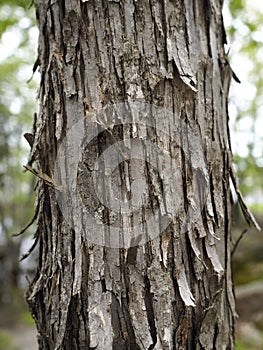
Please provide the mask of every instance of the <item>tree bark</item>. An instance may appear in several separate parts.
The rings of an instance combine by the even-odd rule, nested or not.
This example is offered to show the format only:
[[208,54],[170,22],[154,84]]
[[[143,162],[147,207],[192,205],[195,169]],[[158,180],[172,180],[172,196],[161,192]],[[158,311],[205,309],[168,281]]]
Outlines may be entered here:
[[[231,73],[224,50],[225,36],[221,12],[223,1],[191,0],[170,1],[152,0],[37,0],[37,14],[40,32],[39,41],[39,57],[41,77],[39,96],[40,104],[31,156],[40,179],[38,186],[38,217],[39,263],[36,276],[29,289],[27,299],[38,329],[39,349],[234,349],[234,327],[235,307],[231,274],[231,204],[230,181],[231,153],[228,125],[227,100]],[[115,144],[120,160],[111,175],[111,191],[106,172],[109,159],[115,164],[116,158],[100,158],[99,170],[97,160]],[[90,132],[91,124],[97,128],[94,137],[86,142],[83,135]],[[81,142],[85,143],[80,159],[75,163],[74,155]],[[113,199],[108,196],[118,193],[120,204],[118,211]],[[78,190],[78,199],[72,188],[66,186],[72,179]],[[128,202],[128,214],[123,209]],[[75,136],[76,144],[71,143]]]

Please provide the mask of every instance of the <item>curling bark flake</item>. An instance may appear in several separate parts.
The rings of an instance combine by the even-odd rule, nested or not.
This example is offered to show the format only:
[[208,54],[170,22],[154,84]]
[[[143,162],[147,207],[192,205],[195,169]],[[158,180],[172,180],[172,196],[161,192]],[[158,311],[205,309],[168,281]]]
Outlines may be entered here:
[[[30,159],[41,172],[53,178],[57,151],[63,139],[78,120],[95,112],[110,103],[139,101],[164,108],[173,112],[163,119],[163,124],[183,123],[196,131],[195,138],[203,146],[195,149],[195,143],[187,138],[187,131],[181,135],[180,143],[188,146],[191,162],[187,161],[180,147],[174,148],[169,136],[151,128],[151,138],[164,146],[172,159],[177,159],[177,166],[171,165],[171,169],[157,169],[164,185],[174,181],[176,191],[165,198],[153,170],[138,162],[136,170],[151,189],[148,200],[154,206],[163,204],[161,212],[172,211],[176,199],[180,204],[177,213],[161,235],[145,243],[122,249],[105,247],[90,242],[85,235],[86,221],[73,217],[73,228],[64,218],[58,206],[54,188],[41,179],[38,185],[38,228],[36,236],[39,242],[39,263],[36,276],[30,287],[27,298],[38,329],[39,349],[47,350],[56,349],[132,349],[234,349],[234,324],[235,308],[232,287],[230,259],[231,241],[231,198],[229,182],[231,162],[227,107],[228,90],[231,74],[224,50],[225,36],[221,12],[223,1],[219,0],[119,0],[38,0],[36,6],[40,32],[39,41],[39,56],[41,79],[39,96],[40,106]],[[99,210],[99,202],[90,185],[95,160],[113,142],[112,135],[104,132],[91,145],[84,155],[77,181],[85,204],[98,220],[107,220]],[[115,139],[143,137],[143,131],[121,125],[121,119],[117,127],[112,127],[111,131]],[[131,183],[132,171],[121,166],[115,176],[123,195],[127,192],[127,183]],[[194,198],[199,198],[203,205],[197,219],[193,209],[196,204]],[[199,187],[193,180],[193,170],[199,173]],[[202,181],[206,186],[206,192],[202,194]],[[182,225],[188,226],[182,231]]]

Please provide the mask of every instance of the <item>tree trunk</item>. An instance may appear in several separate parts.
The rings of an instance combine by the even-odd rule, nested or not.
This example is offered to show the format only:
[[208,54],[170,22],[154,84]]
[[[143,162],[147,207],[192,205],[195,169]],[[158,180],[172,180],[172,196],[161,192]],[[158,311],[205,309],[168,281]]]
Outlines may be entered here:
[[235,309],[231,276],[231,207],[230,178],[231,156],[228,125],[227,102],[231,73],[224,50],[225,36],[221,12],[223,0],[172,1],[150,0],[37,0],[37,13],[40,31],[39,44],[39,58],[41,75],[40,104],[30,162],[35,162],[35,173],[40,178],[38,188],[38,217],[39,263],[36,277],[30,287],[27,298],[39,332],[39,349],[234,349],[234,325]]

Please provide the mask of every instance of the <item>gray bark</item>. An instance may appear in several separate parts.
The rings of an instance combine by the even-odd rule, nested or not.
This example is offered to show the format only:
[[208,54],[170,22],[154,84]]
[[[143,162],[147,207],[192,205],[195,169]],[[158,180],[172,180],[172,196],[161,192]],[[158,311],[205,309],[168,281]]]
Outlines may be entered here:
[[[38,187],[38,236],[40,253],[37,274],[26,296],[39,332],[39,349],[234,349],[234,322],[235,310],[231,274],[231,208],[230,179],[231,155],[228,126],[227,99],[231,73],[224,50],[225,36],[221,14],[222,1],[99,0],[37,0],[37,10],[40,33],[39,42],[39,55],[41,78],[39,95],[40,105],[31,157],[40,178]],[[113,235],[106,236],[104,243],[90,234],[94,228],[85,215],[79,215],[77,199],[73,193],[66,193],[63,178],[70,179],[70,168],[64,167],[55,179],[57,159],[63,140],[78,121],[83,120],[95,124],[99,134],[84,149],[75,181],[78,187],[83,209],[110,231],[117,227],[120,234],[112,244]],[[107,148],[124,139],[141,140],[138,151],[144,153],[140,159],[121,162],[111,179],[113,188],[125,199],[132,192],[131,208],[141,200],[138,210],[134,210],[132,218],[101,205],[97,194],[99,190],[107,200],[110,193],[105,175],[100,183],[95,163]],[[158,107],[152,116],[151,124],[142,126],[126,122],[124,114],[115,111],[118,123],[100,118],[96,113],[109,104],[116,104],[124,101],[127,108],[138,102],[141,110],[150,104]],[[119,240],[128,225],[133,233],[133,219],[141,223],[142,233],[123,243]],[[155,217],[158,228],[164,217],[169,222],[152,237],[151,232],[155,227],[146,225],[150,216]],[[147,149],[147,140],[163,152],[156,156],[155,148]],[[132,156],[132,147],[128,141],[119,154],[129,149]],[[97,186],[91,185],[93,173],[98,180]],[[132,188],[134,179],[147,186],[139,185]],[[162,163],[163,154],[168,155],[169,162]],[[65,212],[65,197],[68,205]],[[76,148],[79,141],[76,134]]]

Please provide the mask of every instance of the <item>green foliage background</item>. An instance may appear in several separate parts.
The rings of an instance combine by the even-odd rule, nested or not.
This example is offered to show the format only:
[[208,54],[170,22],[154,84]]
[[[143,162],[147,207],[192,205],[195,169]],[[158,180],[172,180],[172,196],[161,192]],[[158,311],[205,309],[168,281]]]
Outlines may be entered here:
[[[32,74],[32,68],[36,54],[36,42],[34,42],[34,34],[37,30],[35,26],[35,18],[34,9],[30,8],[30,1],[2,1],[0,3],[0,43],[1,47],[0,62],[0,190],[0,221],[2,234],[9,236],[21,228],[31,218],[33,211],[33,204],[34,198],[31,194],[33,180],[30,174],[22,172],[22,164],[26,164],[29,148],[23,138],[23,133],[31,129],[33,115],[37,108],[36,96],[37,84],[33,79],[30,83],[27,83]],[[8,52],[4,49],[8,46]]]
[[231,95],[230,104],[235,108],[230,108],[234,115],[230,115],[230,119],[234,117],[234,123],[232,123],[233,134],[236,134],[236,138],[240,138],[238,145],[242,144],[246,147],[246,151],[240,151],[239,146],[235,152],[235,162],[242,192],[247,199],[247,201],[253,211],[261,215],[263,214],[263,3],[259,1],[239,0],[229,0],[229,9],[231,13],[232,19],[227,28],[230,53],[230,59],[233,69],[236,73],[246,77],[247,81],[240,82],[243,84],[243,89],[233,86],[235,92]]

